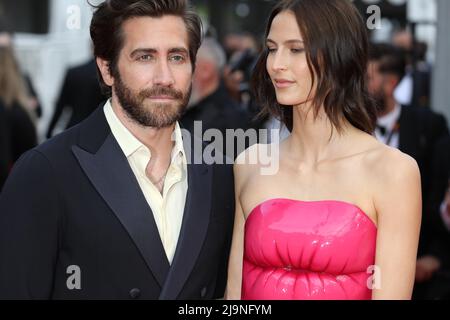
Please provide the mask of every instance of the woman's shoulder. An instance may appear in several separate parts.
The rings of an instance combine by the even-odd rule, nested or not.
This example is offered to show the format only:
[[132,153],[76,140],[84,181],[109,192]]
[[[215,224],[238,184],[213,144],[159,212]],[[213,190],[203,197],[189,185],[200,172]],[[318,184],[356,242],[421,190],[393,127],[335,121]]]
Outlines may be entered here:
[[418,169],[418,166],[416,160],[407,154],[395,148],[385,145],[380,142],[378,147],[373,150],[373,154],[368,159],[372,167],[387,173],[392,173],[392,171],[407,170],[413,170]]
[[273,162],[273,160],[279,160],[279,144],[274,143],[272,144],[255,144],[251,146],[239,154],[236,159],[234,163],[234,171],[235,175],[239,178],[247,177],[258,172],[261,168],[265,166],[269,163]]
[[406,182],[406,180],[420,178],[420,173],[418,165],[415,159],[395,148],[386,145],[380,142],[377,142],[376,147],[367,153],[364,159],[364,166],[366,170],[375,182],[383,189],[388,184]]

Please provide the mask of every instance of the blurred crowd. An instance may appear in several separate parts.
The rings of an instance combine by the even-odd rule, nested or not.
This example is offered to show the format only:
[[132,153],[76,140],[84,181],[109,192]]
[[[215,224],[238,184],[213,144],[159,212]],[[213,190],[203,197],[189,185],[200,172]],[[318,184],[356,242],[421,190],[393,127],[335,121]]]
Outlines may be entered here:
[[[414,299],[445,299],[450,297],[450,141],[446,118],[433,111],[430,105],[431,75],[434,66],[426,61],[427,45],[415,41],[409,32],[403,30],[395,33],[390,43],[372,44],[368,67],[368,90],[378,106],[378,121],[375,135],[381,141],[410,155],[418,162],[422,176],[423,204],[423,215],[414,294]],[[222,40],[208,34],[199,50],[190,103],[181,121],[183,127],[194,132],[194,121],[202,121],[202,132],[215,127],[225,134],[225,129],[282,129],[281,139],[290,134],[286,128],[280,128],[279,120],[259,117],[260,109],[253,100],[249,85],[252,71],[262,47],[262,42],[249,32],[227,34]],[[29,77],[22,73],[14,53],[12,35],[0,31],[0,189],[13,165],[23,153],[38,144],[36,125],[43,112]],[[64,128],[72,127],[84,119],[94,110],[105,101],[97,81],[97,71],[95,60],[91,59],[84,64],[68,69],[61,90],[55,103],[46,134],[47,140],[53,136],[65,110],[70,110],[70,119],[63,124]],[[233,150],[235,155],[242,150]]]

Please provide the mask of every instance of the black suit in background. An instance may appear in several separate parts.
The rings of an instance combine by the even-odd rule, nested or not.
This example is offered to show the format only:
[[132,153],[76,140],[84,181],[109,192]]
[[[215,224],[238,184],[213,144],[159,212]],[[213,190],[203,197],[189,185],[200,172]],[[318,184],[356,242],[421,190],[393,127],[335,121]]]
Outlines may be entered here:
[[[194,134],[194,122],[197,121],[202,121],[202,134],[209,129],[218,129],[224,138],[223,152],[226,153],[225,137],[226,129],[241,129],[245,130],[249,129],[251,124],[250,119],[250,115],[243,110],[229,97],[228,93],[224,87],[221,84],[212,94],[203,99],[195,105],[187,109],[181,120],[183,128]],[[238,154],[238,152],[244,150],[237,150],[237,141],[235,144],[234,159]],[[229,154],[230,159],[233,155]]]
[[10,135],[11,159],[13,163],[17,161],[22,154],[35,147],[38,143],[36,127],[29,113],[22,106],[15,102],[12,105],[5,108]]
[[432,155],[435,145],[439,139],[448,134],[447,124],[445,118],[440,114],[433,112],[429,109],[409,106],[402,106],[399,122],[400,127],[399,132],[399,149],[414,158],[417,162],[420,169],[422,182],[423,210],[422,222],[418,254],[420,256],[424,254],[428,249],[430,242],[430,237],[433,233],[432,224],[429,220],[430,215],[427,209],[429,205],[432,163]]
[[212,94],[206,97],[188,109],[186,111],[181,120],[183,127],[193,133],[194,125],[194,121],[202,121],[202,125],[203,131],[213,128],[220,130],[224,135],[226,129],[248,129],[249,125],[249,115],[244,112],[229,96],[223,85],[220,85]]
[[10,135],[9,128],[7,121],[6,111],[3,105],[0,100],[0,193],[6,179],[8,175],[9,168],[11,161]]
[[450,175],[450,136],[447,136],[436,143],[433,154],[430,193],[427,210],[429,214],[427,221],[431,231],[429,237],[428,245],[424,254],[438,258],[441,264],[440,269],[436,272],[430,280],[417,286],[417,297],[423,299],[450,299],[450,232],[446,227],[441,217],[441,206],[444,200],[447,189],[449,187]]
[[79,123],[88,117],[105,98],[101,92],[97,76],[97,72],[95,60],[93,59],[82,65],[69,69],[65,77],[64,82],[46,135],[48,139],[53,135],[53,131],[65,107],[70,108],[72,113],[66,128],[69,128]]
[[[436,144],[433,155],[432,176],[432,181],[429,200],[429,211],[431,215],[431,220],[433,224],[433,241],[430,247],[430,252],[441,260],[443,269],[447,270],[449,273],[449,279],[448,284],[450,285],[450,231],[447,230],[442,220],[440,213],[440,207],[444,200],[450,181],[450,136],[446,136]],[[449,286],[448,291],[450,294],[450,288]]]
[[[0,197],[0,298],[81,299],[209,299],[223,297],[226,280],[227,261],[230,247],[234,213],[233,177],[231,167],[223,165],[188,164],[188,190],[182,226],[173,262],[170,266],[163,248],[152,212],[123,153],[111,132],[103,112],[103,108],[99,108],[90,117],[81,123],[25,154],[15,166]],[[69,290],[66,283],[69,276],[67,269],[71,266],[78,266],[81,270],[81,289]],[[185,150],[190,157],[194,158],[194,152],[185,146]]]

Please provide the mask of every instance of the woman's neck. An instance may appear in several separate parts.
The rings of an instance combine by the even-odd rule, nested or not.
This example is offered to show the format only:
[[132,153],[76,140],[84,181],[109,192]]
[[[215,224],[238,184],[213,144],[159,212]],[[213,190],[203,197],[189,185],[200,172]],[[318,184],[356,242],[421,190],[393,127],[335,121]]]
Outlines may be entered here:
[[286,142],[290,154],[297,160],[308,166],[314,166],[322,161],[338,157],[346,147],[347,135],[357,130],[346,121],[341,121],[341,129],[340,133],[330,120],[324,111],[323,106],[319,111],[316,118],[311,104],[303,104],[298,106],[293,106],[293,128],[292,133]]

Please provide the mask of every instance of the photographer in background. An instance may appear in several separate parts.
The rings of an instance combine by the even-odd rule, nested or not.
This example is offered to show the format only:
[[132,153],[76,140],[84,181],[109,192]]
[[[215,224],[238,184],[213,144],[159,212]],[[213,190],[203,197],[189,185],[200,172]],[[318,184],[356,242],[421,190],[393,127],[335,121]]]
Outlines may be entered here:
[[251,126],[255,128],[261,128],[265,119],[255,118],[261,109],[255,104],[251,96],[249,83],[252,72],[257,60],[260,49],[255,38],[251,33],[245,32],[242,33],[229,33],[224,39],[224,47],[228,61],[223,70],[223,74],[224,84],[230,96],[240,105],[242,109],[249,113],[252,120]]

